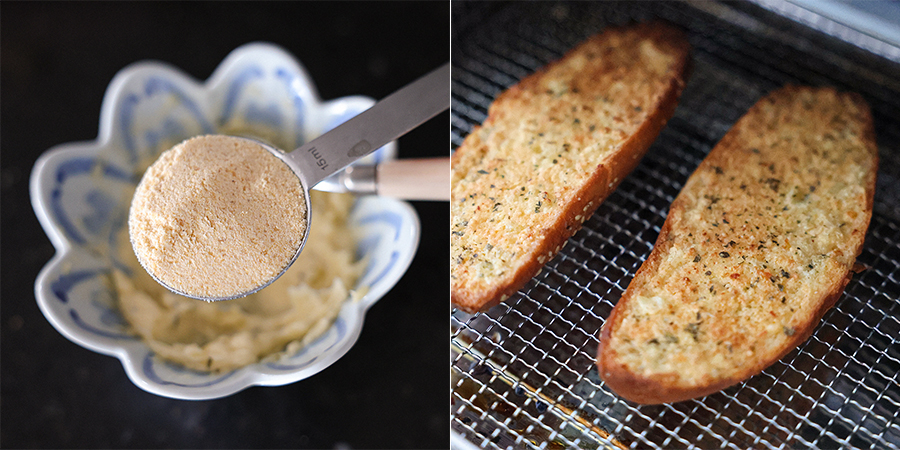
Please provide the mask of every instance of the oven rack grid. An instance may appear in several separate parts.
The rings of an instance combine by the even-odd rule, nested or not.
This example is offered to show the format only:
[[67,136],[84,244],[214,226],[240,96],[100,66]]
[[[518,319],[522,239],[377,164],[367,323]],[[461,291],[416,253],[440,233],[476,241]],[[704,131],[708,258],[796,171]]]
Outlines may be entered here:
[[[451,120],[451,142],[455,149],[472,127],[484,120],[489,103],[499,92],[605,26],[660,17],[687,29],[693,48],[693,71],[675,114],[639,166],[600,207],[553,261],[515,296],[487,312],[470,315],[454,309],[451,314],[451,430],[466,441],[483,448],[870,448],[900,448],[900,211],[894,192],[900,168],[900,72],[890,63],[749,4],[646,2],[517,3],[498,5],[454,4],[454,22],[465,26],[454,30]],[[733,123],[762,95],[786,83],[828,85],[862,93],[873,109],[881,159],[875,211],[859,261],[866,269],[855,275],[835,307],[827,313],[811,338],[778,362],[750,380],[701,399],[665,405],[638,406],[619,399],[600,382],[594,362],[600,326],[653,246],[670,204],[691,172]]]

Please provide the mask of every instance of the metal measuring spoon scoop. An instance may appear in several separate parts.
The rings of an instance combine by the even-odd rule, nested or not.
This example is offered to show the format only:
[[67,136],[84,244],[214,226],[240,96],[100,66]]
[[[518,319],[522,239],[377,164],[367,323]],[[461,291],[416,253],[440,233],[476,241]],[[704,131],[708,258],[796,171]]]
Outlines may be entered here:
[[[358,160],[449,108],[450,88],[450,64],[445,64],[381,100],[370,108],[327,133],[288,153],[249,138],[216,135],[196,137],[183,142],[168,150],[147,170],[136,190],[129,213],[129,236],[139,262],[157,282],[177,294],[196,299],[215,301],[240,298],[266,287],[282,275],[301,253],[309,234],[311,219],[309,189]],[[444,159],[421,162],[432,172],[443,163],[443,179],[449,169]],[[424,173],[408,167],[399,172]]]

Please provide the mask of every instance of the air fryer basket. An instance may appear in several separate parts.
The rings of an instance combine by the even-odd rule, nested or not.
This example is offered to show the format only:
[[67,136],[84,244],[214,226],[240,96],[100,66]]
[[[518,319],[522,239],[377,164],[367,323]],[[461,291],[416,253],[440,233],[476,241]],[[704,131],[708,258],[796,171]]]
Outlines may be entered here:
[[[843,448],[900,448],[900,181],[900,64],[748,3],[685,2],[461,3],[453,3],[451,146],[458,147],[471,128],[484,120],[489,104],[498,93],[608,25],[662,18],[685,29],[693,48],[693,71],[675,114],[639,166],[602,205],[543,271],[516,295],[486,313],[470,315],[454,309],[451,314],[451,427],[455,438],[483,448]],[[594,362],[600,327],[653,246],[669,206],[692,171],[729,128],[758,98],[785,84],[829,85],[861,93],[872,108],[881,158],[873,217],[859,262],[863,266],[808,341],[756,377],[705,398],[668,405],[638,406],[620,399],[600,382]]]

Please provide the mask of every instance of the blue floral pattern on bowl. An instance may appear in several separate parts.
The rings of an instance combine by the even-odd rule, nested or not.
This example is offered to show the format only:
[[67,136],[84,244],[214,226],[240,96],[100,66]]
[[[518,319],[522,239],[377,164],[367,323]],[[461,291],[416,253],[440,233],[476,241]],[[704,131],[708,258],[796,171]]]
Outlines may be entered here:
[[[110,277],[114,268],[128,272],[132,269],[119,260],[119,237],[125,225],[132,193],[143,172],[162,151],[191,136],[209,133],[250,135],[289,151],[375,104],[373,99],[357,96],[321,101],[304,68],[290,54],[272,44],[252,43],[233,50],[205,83],[197,82],[173,67],[157,62],[140,62],[124,68],[112,81],[103,100],[98,138],[94,141],[64,144],[50,149],[36,162],[29,185],[34,210],[57,251],[34,282],[37,302],[44,315],[61,334],[83,347],[119,358],[132,382],[145,390],[163,396],[186,399],[207,399],[226,396],[253,385],[281,385],[297,381],[321,371],[349,350],[359,336],[367,309],[393,287],[411,263],[419,242],[419,221],[414,209],[406,202],[375,196],[359,197],[349,219],[362,232],[357,254],[370,260],[359,284],[368,288],[367,294],[358,301],[347,300],[334,324],[320,337],[297,352],[275,361],[265,361],[227,373],[211,374],[192,371],[157,358],[141,340],[133,335],[119,311]],[[366,158],[370,162],[395,158],[397,145],[392,142]]]

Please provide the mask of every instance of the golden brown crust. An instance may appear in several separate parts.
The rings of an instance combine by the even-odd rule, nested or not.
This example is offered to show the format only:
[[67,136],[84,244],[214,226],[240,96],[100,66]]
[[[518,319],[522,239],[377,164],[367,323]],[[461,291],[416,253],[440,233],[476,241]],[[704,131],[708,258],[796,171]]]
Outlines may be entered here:
[[[689,47],[682,33],[673,27],[657,22],[622,28],[612,28],[589,39],[554,62],[499,95],[489,109],[489,116],[482,125],[475,127],[451,159],[454,166],[451,229],[451,302],[466,312],[485,311],[512,295],[537,274],[602,202],[635,167],[673,113],[684,84]],[[504,231],[485,223],[483,216],[490,214],[491,203],[470,204],[468,212],[458,205],[498,186],[500,190],[529,189],[543,195],[534,204],[535,212],[546,213],[544,219],[514,231],[517,243],[502,246],[496,236]],[[556,163],[566,167],[541,168],[542,173],[532,177],[514,169],[532,163],[528,150],[520,147],[509,150],[508,156],[496,148],[516,139],[505,140],[498,136],[528,127],[533,138],[558,134],[562,139],[540,148]],[[534,114],[532,110],[553,101],[542,96],[546,87],[558,79],[572,74],[562,68],[579,58],[587,59],[586,68],[569,79],[563,91],[580,95],[576,102],[564,105],[572,108],[569,125],[553,122],[560,109],[553,106]],[[648,59],[663,66],[656,74],[657,67],[616,67],[616,56],[606,56],[622,48],[632,51],[659,52],[672,60]],[[481,250],[496,247],[517,255],[514,261],[495,258],[485,262],[492,268],[502,265],[503,274],[483,283],[476,279],[485,275],[474,268]],[[614,82],[637,84],[635,78],[646,79],[653,92],[642,92],[645,98],[616,98],[607,88]],[[594,125],[571,125],[597,122],[600,128],[605,120],[625,124],[619,129],[609,125],[607,136],[596,137]],[[539,181],[561,176],[572,184],[556,190],[558,186],[542,188]],[[613,107],[602,104],[628,105],[628,114],[621,117],[608,112]],[[463,233],[481,233],[478,239],[461,245]],[[490,183],[471,180],[473,172],[492,177]],[[509,218],[516,212],[501,205],[498,215],[507,214]],[[595,55],[606,64],[591,66]],[[536,197],[528,197],[515,206],[521,211],[525,202]],[[536,117],[545,117],[541,123],[525,123]],[[640,47],[642,40],[653,44],[650,49]],[[591,161],[589,153],[604,153]]]
[[[787,86],[762,99],[732,128],[696,170],[672,205],[652,253],[641,267],[601,330],[597,363],[600,376],[611,389],[624,398],[642,404],[670,403],[705,396],[747,379],[785,356],[809,337],[825,313],[834,305],[852,276],[850,270],[861,248],[871,216],[877,168],[877,149],[871,115],[865,102],[857,94],[839,94],[834,89]],[[759,187],[750,187],[742,174],[722,182],[733,171],[757,173],[758,155],[786,159],[761,168],[761,173],[772,173]],[[821,173],[822,181],[810,185],[803,199],[809,172],[836,167],[820,162],[830,157],[841,158],[839,165],[851,178]],[[831,215],[833,228],[853,228],[845,233],[805,224],[806,215]],[[657,339],[645,340],[650,330],[666,330],[675,343],[665,347],[665,354],[656,353]],[[744,257],[743,263],[719,267],[710,262],[708,271],[692,271],[684,267],[704,263],[711,253],[716,263]],[[706,217],[697,209],[714,211],[724,203],[721,222],[715,222],[715,232],[700,220]],[[726,295],[714,302],[704,300],[707,285],[710,293],[720,288]],[[780,200],[770,219],[757,217],[769,209],[766,201]],[[759,234],[769,219],[782,234]],[[792,160],[801,154],[817,156],[800,164]],[[821,211],[826,204],[844,207],[844,211]],[[809,196],[820,196],[810,201],[812,210],[802,210]],[[679,283],[661,280],[661,276],[678,276]],[[641,315],[646,302],[656,314]],[[828,191],[827,195],[814,194],[813,185]],[[729,361],[731,350],[747,352]],[[717,358],[728,361],[723,365],[706,364]],[[747,274],[760,272],[768,276],[754,278]],[[773,334],[767,326],[780,323]],[[789,241],[798,247],[784,249]],[[746,313],[758,308],[760,315]],[[764,243],[760,235],[773,239]],[[764,143],[775,149],[759,148]],[[844,152],[835,157],[827,152]],[[805,246],[817,246],[813,252]],[[637,325],[642,320],[650,324]]]
[[[686,388],[678,385],[674,376],[667,374],[651,378],[636,374],[618,361],[615,349],[604,348],[610,338],[611,326],[602,326],[598,354],[598,369],[605,384],[620,396],[630,401],[640,404],[658,404],[678,402],[711,395],[759,373],[785,356],[809,338],[821,319],[828,310],[832,308],[841,295],[851,276],[849,275],[841,281],[840,288],[829,294],[815,313],[813,319],[806,322],[783,347],[781,352],[769,358],[752,361],[745,369],[741,375],[719,379],[708,384]],[[614,308],[606,323],[617,324],[620,320],[615,317],[620,310]]]

